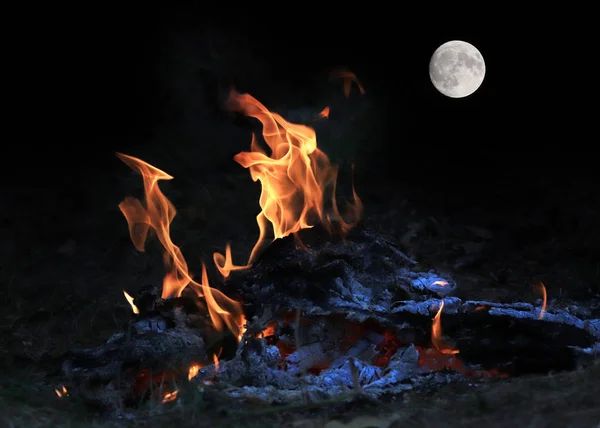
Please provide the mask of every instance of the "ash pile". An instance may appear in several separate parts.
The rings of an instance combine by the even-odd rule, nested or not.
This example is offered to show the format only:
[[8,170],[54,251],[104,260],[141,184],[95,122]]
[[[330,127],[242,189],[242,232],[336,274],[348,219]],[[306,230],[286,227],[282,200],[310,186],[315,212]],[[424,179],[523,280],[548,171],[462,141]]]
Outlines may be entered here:
[[[361,227],[354,228],[345,238],[334,238],[320,227],[314,227],[273,242],[251,269],[231,273],[223,285],[226,293],[244,302],[248,323],[245,337],[232,360],[222,362],[216,380],[231,396],[261,398],[270,402],[287,402],[307,396],[316,400],[347,392],[356,391],[376,397],[462,378],[479,379],[574,369],[594,356],[600,348],[600,320],[591,318],[592,312],[587,308],[573,306],[567,310],[548,308],[540,318],[541,308],[528,303],[505,304],[479,301],[466,301],[450,296],[456,289],[456,284],[448,275],[432,270],[420,271],[417,263],[409,258],[392,242]],[[201,370],[197,380],[203,380],[205,372]],[[206,373],[212,376],[214,369],[207,368]]]
[[541,318],[541,308],[527,303],[506,304],[477,301],[464,301],[450,296],[457,286],[448,275],[430,270],[419,271],[417,263],[406,256],[391,241],[358,226],[344,238],[335,239],[317,226],[275,241],[250,268],[231,273],[220,288],[235,299],[243,302],[247,322],[243,337],[237,338],[229,332],[216,330],[201,300],[185,292],[181,297],[162,299],[158,287],[147,287],[132,300],[138,312],[124,330],[97,348],[73,350],[62,368],[70,391],[105,407],[133,406],[149,398],[171,401],[183,382],[233,398],[271,403],[288,403],[302,399],[318,400],[341,394],[359,392],[376,398],[416,388],[424,388],[467,378],[471,380],[575,369],[600,351],[600,320],[594,319],[589,309],[573,307],[565,309],[547,308]]

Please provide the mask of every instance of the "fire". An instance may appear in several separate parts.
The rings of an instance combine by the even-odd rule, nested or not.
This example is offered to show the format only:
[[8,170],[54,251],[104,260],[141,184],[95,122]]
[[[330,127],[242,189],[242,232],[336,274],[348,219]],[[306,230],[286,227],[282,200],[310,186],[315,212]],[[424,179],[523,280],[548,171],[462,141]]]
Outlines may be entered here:
[[358,80],[355,74],[347,70],[343,69],[334,70],[330,75],[330,78],[333,79],[339,78],[343,79],[344,85],[344,95],[348,98],[350,94],[351,87],[353,82],[357,85],[361,94],[365,93],[364,89]]
[[442,353],[448,355],[452,355],[460,353],[458,350],[452,348],[445,343],[442,336],[441,321],[441,315],[444,305],[444,301],[442,300],[438,311],[433,320],[431,333],[432,337],[432,344],[436,349]]
[[163,403],[165,403],[173,401],[177,399],[178,393],[180,391],[176,390],[173,390],[175,391],[167,392],[163,393],[162,402]]
[[[174,390],[162,393],[160,402],[165,403],[174,401],[178,398],[179,388]],[[199,372],[203,367],[202,365],[195,363],[189,366],[187,378],[189,382],[190,381],[197,376]],[[215,367],[215,372],[218,372],[219,366],[218,354],[213,354],[213,360]]]
[[541,292],[542,296],[542,306],[539,314],[538,319],[541,320],[543,319],[546,312],[547,302],[547,294],[545,286],[543,282],[541,281],[537,281],[535,282],[534,283],[534,288],[538,289]]
[[136,249],[143,252],[148,233],[150,229],[155,232],[164,249],[164,260],[168,271],[163,281],[162,298],[179,297],[184,289],[193,279],[188,275],[187,264],[179,248],[172,241],[170,237],[170,225],[176,214],[175,206],[164,196],[158,185],[158,180],[171,180],[173,177],[159,169],[145,162],[131,156],[117,153],[117,156],[131,168],[142,175],[145,193],[145,208],[141,201],[132,197],[127,197],[119,204],[119,208],[127,220],[131,239]]
[[[245,320],[240,303],[229,298],[219,291],[210,287],[206,270],[203,263],[201,283],[194,281],[188,270],[188,266],[179,247],[172,242],[170,235],[170,225],[176,214],[176,210],[174,206],[161,191],[158,185],[158,180],[170,180],[174,178],[161,170],[135,157],[117,153],[118,157],[129,166],[141,174],[143,179],[145,195],[145,205],[137,199],[128,197],[118,205],[127,221],[132,242],[139,251],[144,251],[144,247],[148,234],[151,230],[155,232],[164,249],[164,261],[167,272],[163,281],[162,298],[180,297],[184,289],[188,286],[201,298],[205,299],[211,320],[216,330],[222,331],[225,324],[238,339],[242,337]],[[135,313],[136,308],[132,305]]]
[[217,268],[221,274],[225,277],[229,276],[230,272],[235,271],[246,269],[250,267],[250,263],[243,265],[234,265],[232,260],[231,247],[229,243],[226,244],[225,256],[219,253],[213,253],[213,260]]
[[213,360],[215,368],[215,372],[218,372],[219,370],[219,361],[218,356],[217,354],[213,354]]
[[[245,168],[249,169],[253,181],[260,181],[262,188],[259,204],[262,211],[256,216],[259,229],[259,237],[245,266],[237,266],[233,264],[229,247],[224,256],[218,253],[214,254],[213,259],[221,274],[226,278],[232,270],[247,268],[253,263],[264,246],[274,240],[314,226],[318,221],[332,233],[334,223],[338,223],[342,234],[350,230],[358,221],[362,212],[362,204],[353,187],[354,204],[350,204],[349,220],[344,219],[338,210],[335,198],[335,190],[338,168],[331,164],[326,154],[318,149],[315,130],[309,126],[290,123],[277,113],[270,112],[264,105],[248,94],[242,94],[232,91],[228,101],[229,108],[259,120],[263,126],[262,135],[270,151],[268,152],[259,145],[256,135],[252,136],[250,152],[241,152],[234,157],[235,161]],[[267,227],[270,223],[273,236],[267,239]],[[331,206],[328,211],[325,205],[329,202]]]
[[56,395],[60,398],[63,398],[69,395],[67,388],[63,385],[59,388],[56,388],[55,391]]
[[188,374],[188,380],[190,380],[196,376],[201,368],[202,368],[202,366],[198,364],[193,364],[189,367]]
[[329,118],[330,112],[330,108],[331,107],[327,106],[319,113],[318,118]]
[[267,326],[259,335],[260,338],[264,338],[272,336],[275,334],[275,328],[277,327],[278,323],[277,321],[271,321]]
[[123,293],[127,301],[130,305],[134,314],[139,314],[139,310],[135,304],[134,303],[134,298],[130,295],[124,290],[123,289]]
[[431,284],[432,286],[435,285],[442,287],[448,286],[448,282],[446,281],[440,280],[436,280]]

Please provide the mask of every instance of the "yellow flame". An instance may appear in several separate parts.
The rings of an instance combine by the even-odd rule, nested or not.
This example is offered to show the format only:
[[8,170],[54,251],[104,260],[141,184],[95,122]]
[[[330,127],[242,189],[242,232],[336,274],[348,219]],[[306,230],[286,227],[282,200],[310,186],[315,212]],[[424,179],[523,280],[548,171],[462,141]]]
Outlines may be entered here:
[[123,289],[123,293],[127,301],[131,307],[134,314],[139,314],[139,310],[135,304],[134,303],[134,298],[130,295],[124,290]]
[[433,320],[431,333],[432,337],[432,343],[435,348],[442,353],[449,355],[457,354],[460,352],[457,350],[452,348],[445,343],[442,336],[441,320],[441,316],[442,310],[444,306],[444,301],[442,300],[438,311]]
[[69,395],[68,391],[64,385],[63,384],[60,388],[56,388],[55,391],[56,395],[61,398],[63,398]]
[[228,298],[225,294],[218,290],[210,287],[204,264],[202,270],[202,283],[197,283],[189,272],[187,263],[180,249],[172,240],[170,234],[170,225],[176,214],[176,208],[161,191],[158,184],[159,180],[170,180],[174,178],[169,174],[137,158],[117,152],[118,157],[131,168],[139,173],[143,180],[145,197],[144,204],[140,200],[130,197],[125,198],[119,205],[120,209],[127,221],[131,240],[139,251],[143,251],[149,232],[153,231],[162,245],[163,249],[164,262],[167,272],[163,280],[162,298],[180,297],[184,289],[189,286],[199,297],[205,299],[211,319],[215,328],[220,332],[226,325],[237,338],[241,338],[245,327],[245,319],[242,308],[241,303]]
[[189,369],[188,374],[188,380],[190,380],[195,377],[198,373],[202,366],[198,364],[192,364]]
[[162,403],[165,403],[173,401],[177,399],[178,394],[178,390],[175,390],[171,392],[165,392],[163,395],[162,399]]
[[[243,167],[249,169],[253,181],[259,181],[262,187],[259,203],[261,210],[256,218],[259,230],[259,237],[252,250],[247,263],[241,266],[234,265],[231,256],[231,251],[228,245],[225,255],[216,252],[212,258],[223,277],[227,277],[233,270],[244,269],[253,264],[264,247],[274,240],[293,234],[303,229],[312,227],[318,222],[333,233],[334,223],[343,235],[358,223],[362,212],[362,204],[353,187],[354,202],[348,205],[346,220],[339,212],[335,197],[338,168],[332,164],[326,154],[317,147],[316,131],[307,125],[289,123],[280,115],[270,111],[261,103],[249,94],[241,94],[231,91],[227,106],[232,110],[240,112],[261,122],[263,128],[262,135],[267,147],[262,146],[256,136],[252,135],[250,151],[238,153],[233,159]],[[348,74],[341,73],[340,77],[350,78]],[[330,209],[326,209],[326,202],[330,202]]]

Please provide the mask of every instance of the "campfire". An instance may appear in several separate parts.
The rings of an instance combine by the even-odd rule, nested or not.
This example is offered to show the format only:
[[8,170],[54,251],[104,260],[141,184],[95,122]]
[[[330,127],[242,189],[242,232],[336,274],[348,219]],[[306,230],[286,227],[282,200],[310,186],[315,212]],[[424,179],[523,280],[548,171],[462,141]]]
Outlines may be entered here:
[[[189,270],[181,249],[172,241],[170,227],[177,210],[160,189],[160,181],[174,179],[167,173],[135,157],[118,153],[118,158],[141,175],[144,187],[143,201],[127,196],[119,206],[127,222],[131,240],[136,249],[143,252],[148,239],[157,239],[162,247],[165,275],[162,283],[122,291],[132,310],[131,322],[103,345],[89,349],[73,349],[61,368],[66,382],[55,390],[59,397],[76,395],[109,409],[136,405],[148,399],[163,402],[176,401],[182,387],[213,388],[234,399],[283,403],[298,400],[316,400],[349,392],[377,397],[467,377],[473,380],[573,369],[600,350],[600,321],[572,307],[563,309],[547,306],[545,285],[537,283],[543,305],[462,300],[452,296],[458,286],[448,273],[423,268],[388,239],[362,226],[362,203],[354,187],[343,208],[336,198],[337,168],[318,146],[315,130],[307,125],[291,123],[249,95],[231,91],[228,108],[262,123],[262,136],[253,135],[249,150],[233,157],[262,186],[257,217],[258,238],[246,261],[233,261],[230,243],[224,243],[225,252],[212,255],[216,276],[209,281],[209,271],[204,263],[198,280]],[[353,81],[364,92],[353,73],[339,72],[347,96]],[[324,121],[330,112],[328,107],[318,116]]]

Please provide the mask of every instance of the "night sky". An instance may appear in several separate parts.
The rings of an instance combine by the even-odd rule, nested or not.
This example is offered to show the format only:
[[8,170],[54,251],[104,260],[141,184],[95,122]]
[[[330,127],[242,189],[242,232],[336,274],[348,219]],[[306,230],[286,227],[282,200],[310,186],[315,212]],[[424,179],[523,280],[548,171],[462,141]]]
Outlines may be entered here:
[[[159,74],[168,56],[170,38],[174,33],[210,34],[212,28],[245,40],[255,56],[268,65],[271,77],[299,91],[335,67],[344,66],[355,72],[376,103],[374,115],[383,119],[380,134],[374,140],[383,168],[378,171],[389,180],[435,188],[479,185],[478,194],[491,186],[517,187],[531,177],[544,176],[563,183],[573,177],[590,177],[595,174],[588,137],[584,134],[592,112],[582,100],[586,97],[585,78],[565,65],[580,50],[577,41],[586,39],[587,25],[578,25],[567,34],[558,20],[558,11],[551,16],[527,16],[520,10],[488,11],[477,15],[452,11],[386,11],[373,6],[333,8],[329,11],[304,7],[297,11],[283,7],[261,10],[246,4],[245,9],[209,12],[201,7],[123,9],[104,6],[81,11],[76,18],[56,22],[35,45],[40,58],[29,72],[34,88],[33,126],[39,134],[34,151],[28,143],[11,148],[19,155],[28,155],[27,167],[21,168],[13,184],[30,185],[60,169],[60,182],[76,182],[89,173],[115,167],[114,151],[137,152],[155,139],[157,128],[169,125],[170,107]],[[431,54],[441,44],[454,38],[475,44],[485,58],[487,70],[485,81],[476,93],[464,99],[449,99],[438,93],[429,81],[428,64]],[[265,82],[257,83],[257,97],[269,91]],[[245,82],[251,91],[254,82]]]

